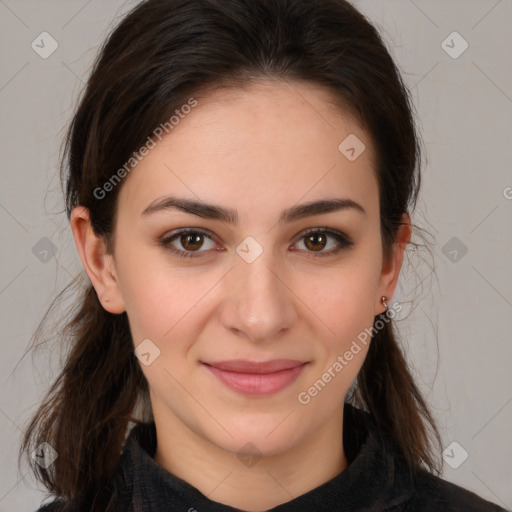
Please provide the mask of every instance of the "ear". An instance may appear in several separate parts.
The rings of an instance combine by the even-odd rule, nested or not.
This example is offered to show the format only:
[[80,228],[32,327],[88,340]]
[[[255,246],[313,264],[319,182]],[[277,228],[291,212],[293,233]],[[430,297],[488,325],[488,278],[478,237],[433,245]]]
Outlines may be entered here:
[[381,296],[387,297],[388,301],[393,297],[397,284],[403,260],[403,256],[407,245],[410,239],[412,231],[410,216],[406,213],[402,215],[402,223],[398,228],[395,242],[392,247],[392,252],[388,261],[384,261],[380,278],[379,289],[379,294],[376,298],[376,315],[383,313],[386,309],[381,302]]
[[70,218],[71,226],[76,246],[83,266],[93,286],[104,309],[114,314],[119,314],[125,311],[124,303],[122,299],[122,295],[118,284],[113,255],[107,254],[106,246],[103,238],[95,233],[90,223],[90,219],[89,210],[81,205],[72,210]]

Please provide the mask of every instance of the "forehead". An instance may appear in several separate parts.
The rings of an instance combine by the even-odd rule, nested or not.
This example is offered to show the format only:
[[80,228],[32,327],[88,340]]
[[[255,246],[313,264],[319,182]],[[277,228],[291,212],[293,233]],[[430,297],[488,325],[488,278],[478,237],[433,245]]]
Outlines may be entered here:
[[[179,122],[139,163],[125,180],[119,196],[120,208],[128,208],[133,215],[139,215],[152,200],[167,193],[222,204],[239,210],[241,216],[274,211],[271,205],[276,205],[276,212],[297,202],[335,196],[345,196],[366,204],[369,210],[377,195],[377,185],[372,146],[368,135],[350,115],[336,106],[335,99],[329,91],[316,85],[303,82],[285,80],[253,84],[247,87],[222,88],[194,97],[198,104],[180,116]],[[352,162],[339,147],[346,140],[356,140],[365,144],[362,153]]]

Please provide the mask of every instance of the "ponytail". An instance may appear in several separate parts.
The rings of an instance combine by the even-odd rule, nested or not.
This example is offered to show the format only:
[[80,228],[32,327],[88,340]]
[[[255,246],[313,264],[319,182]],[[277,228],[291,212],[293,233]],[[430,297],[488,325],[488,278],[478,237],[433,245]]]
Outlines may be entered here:
[[413,378],[393,332],[393,321],[386,319],[383,327],[375,332],[365,360],[357,378],[353,394],[350,398],[353,404],[368,411],[374,418],[381,432],[408,464],[411,469],[415,470],[423,466],[433,473],[440,474],[440,467],[438,460],[433,456],[432,435],[438,447],[441,447],[441,439],[433,418]]
[[65,332],[73,342],[64,367],[48,392],[28,427],[23,439],[21,450],[30,453],[45,441],[54,449],[58,457],[46,468],[29,459],[34,472],[50,491],[58,496],[76,501],[98,499],[97,494],[111,475],[120,456],[127,431],[129,421],[140,422],[131,416],[140,393],[147,393],[147,384],[134,353],[126,314],[114,315],[104,310],[98,299],[94,288],[90,285],[85,292],[79,309],[65,328]]

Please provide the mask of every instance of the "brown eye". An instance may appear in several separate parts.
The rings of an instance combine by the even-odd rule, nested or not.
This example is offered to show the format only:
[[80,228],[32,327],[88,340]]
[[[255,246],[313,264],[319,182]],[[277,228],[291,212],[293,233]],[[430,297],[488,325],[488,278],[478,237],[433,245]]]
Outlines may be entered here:
[[[310,230],[304,234],[302,236],[306,250],[309,254],[309,256],[318,257],[330,256],[336,254],[343,249],[354,245],[353,241],[346,235],[342,233],[328,229],[317,229],[319,228]],[[331,250],[323,251],[329,244],[329,238],[334,240]]]
[[202,238],[204,235],[197,233],[190,233],[188,234],[184,234],[180,235],[180,243],[185,249],[195,251],[201,247],[203,243]]
[[316,233],[306,236],[305,239],[306,240],[305,245],[311,250],[315,251],[319,251],[323,249],[326,245],[326,238],[325,234],[321,233]]
[[[187,228],[176,231],[158,241],[167,250],[181,258],[191,258],[200,257],[215,247],[212,237],[207,233],[200,229],[192,229]],[[300,241],[304,240],[305,251],[309,256],[316,257],[326,257],[334,255],[343,249],[351,247],[354,244],[348,236],[340,232],[325,228],[321,229],[318,228],[310,230],[302,235]],[[204,247],[205,240],[212,242],[213,246],[204,250],[200,250]],[[323,250],[327,247],[329,247],[331,238],[333,241],[331,250]],[[180,243],[178,248],[176,242]]]
[[209,234],[196,228],[197,229],[182,229],[162,238],[159,242],[165,249],[178,256],[183,258],[192,257],[201,257],[203,252],[209,252],[206,250],[200,250],[204,245],[206,239],[212,242],[213,246],[214,246],[212,238]]

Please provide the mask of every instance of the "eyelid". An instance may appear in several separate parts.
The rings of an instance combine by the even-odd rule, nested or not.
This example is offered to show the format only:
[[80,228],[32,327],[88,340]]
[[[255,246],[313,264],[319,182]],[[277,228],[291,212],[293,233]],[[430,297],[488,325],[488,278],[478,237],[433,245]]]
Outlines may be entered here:
[[[324,226],[307,228],[298,233],[294,244],[301,240],[310,234],[320,233],[325,234],[335,240],[338,245],[336,249],[324,252],[320,251],[316,253],[313,251],[297,251],[309,253],[307,257],[326,257],[333,256],[344,249],[347,249],[354,245],[354,243],[350,236],[340,230]],[[170,244],[182,234],[195,233],[201,234],[213,241],[217,237],[210,231],[204,228],[188,227],[178,229],[170,232],[157,240],[159,244],[169,251],[176,254],[178,257],[187,258],[201,257],[200,253],[207,253],[215,249],[191,251],[186,251],[175,248]]]
[[[213,241],[216,239],[215,235],[211,232],[203,228],[188,227],[186,228],[180,228],[165,234],[165,235],[157,240],[160,244],[166,247],[173,241],[183,234],[196,233],[201,234]],[[183,251],[193,254],[194,251]],[[197,253],[204,252],[208,252],[199,250],[200,251],[195,251]],[[177,248],[176,251],[180,251]]]
[[308,228],[298,234],[298,242],[310,234],[320,233],[325,234],[329,237],[334,238],[337,244],[337,248],[324,252],[304,251],[309,255],[307,256],[317,258],[333,256],[344,250],[348,249],[354,245],[353,239],[343,231],[325,226],[318,227]]

